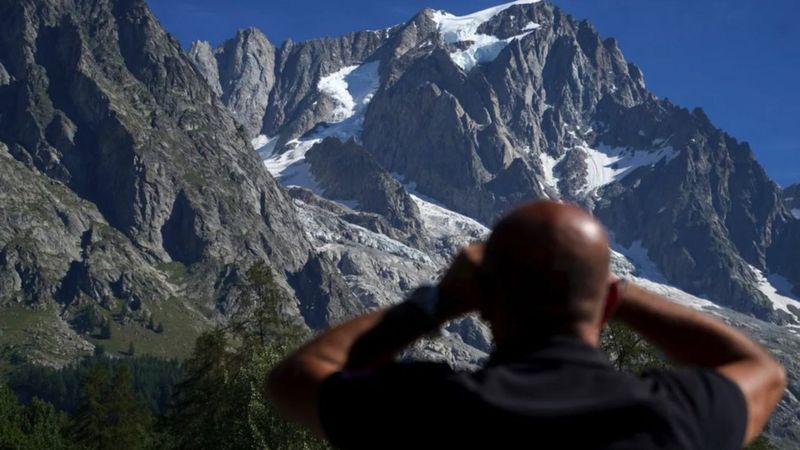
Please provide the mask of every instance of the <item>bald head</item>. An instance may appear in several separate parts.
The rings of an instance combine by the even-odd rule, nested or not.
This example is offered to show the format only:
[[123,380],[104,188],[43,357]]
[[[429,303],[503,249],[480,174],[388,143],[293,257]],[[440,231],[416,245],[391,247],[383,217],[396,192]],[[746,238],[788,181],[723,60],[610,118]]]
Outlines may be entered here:
[[497,224],[487,242],[482,266],[485,302],[489,317],[493,324],[515,329],[537,327],[543,331],[553,332],[577,323],[599,321],[606,299],[609,259],[608,238],[601,224],[585,211],[571,205],[541,200],[518,207]]

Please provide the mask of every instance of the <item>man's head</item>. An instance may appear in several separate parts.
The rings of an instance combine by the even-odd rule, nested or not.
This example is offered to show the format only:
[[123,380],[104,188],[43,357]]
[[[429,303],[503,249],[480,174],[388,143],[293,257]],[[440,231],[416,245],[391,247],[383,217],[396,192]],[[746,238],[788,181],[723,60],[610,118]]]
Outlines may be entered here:
[[607,235],[601,224],[586,212],[574,206],[547,201],[524,204],[510,213],[497,224],[485,246],[481,272],[481,313],[490,322],[498,345],[519,340],[529,341],[559,333],[580,334],[584,339],[596,342],[605,312],[609,290],[609,248]]

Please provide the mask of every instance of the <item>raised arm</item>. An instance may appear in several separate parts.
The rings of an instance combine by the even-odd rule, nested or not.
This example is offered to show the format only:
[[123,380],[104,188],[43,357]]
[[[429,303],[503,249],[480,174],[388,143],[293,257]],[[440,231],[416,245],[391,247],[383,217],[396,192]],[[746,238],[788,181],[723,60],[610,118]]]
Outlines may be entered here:
[[323,437],[318,412],[318,395],[320,386],[327,377],[345,368],[354,370],[370,368],[392,360],[407,346],[421,337],[437,329],[447,321],[474,310],[477,306],[477,291],[472,284],[482,253],[482,246],[469,246],[458,256],[437,289],[430,287],[418,289],[411,300],[394,306],[357,317],[322,333],[280,362],[271,373],[267,382],[268,393],[278,410],[284,417],[307,427],[318,435]]
[[749,443],[758,436],[783,394],[786,386],[786,377],[784,367],[759,345],[745,335],[712,316],[677,304],[631,283],[623,283],[620,294],[620,302],[616,315],[677,363],[713,369],[730,379],[740,387],[746,399],[748,416],[745,444]]

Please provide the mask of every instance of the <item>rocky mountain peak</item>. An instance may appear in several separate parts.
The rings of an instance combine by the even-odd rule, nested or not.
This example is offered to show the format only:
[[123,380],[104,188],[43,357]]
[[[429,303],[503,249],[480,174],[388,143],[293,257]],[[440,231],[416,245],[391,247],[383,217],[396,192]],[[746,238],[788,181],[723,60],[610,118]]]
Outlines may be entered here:
[[800,219],[800,183],[798,183],[785,188],[782,192],[782,197],[785,204],[794,218]]
[[[253,260],[267,260],[290,300],[286,313],[316,329],[357,312],[390,304],[417,285],[434,280],[461,244],[485,237],[495,219],[519,202],[547,198],[573,202],[593,211],[610,229],[616,269],[694,306],[709,309],[754,332],[775,349],[794,348],[800,315],[800,270],[796,264],[800,238],[800,221],[791,216],[800,188],[779,189],[766,175],[748,146],[715,127],[701,110],[690,111],[647,92],[642,71],[626,60],[615,39],[602,37],[588,21],[578,21],[548,2],[517,1],[463,16],[427,9],[397,27],[273,46],[262,32],[247,28],[218,46],[196,41],[187,53],[161,27],[141,0],[27,0],[0,4],[0,204],[0,306],[49,313],[51,331],[74,337],[70,353],[90,349],[84,315],[109,317],[148,339],[158,339],[141,330],[150,316],[178,317],[195,330],[227,318],[244,271]],[[423,341],[411,352],[467,366],[477,364],[490,348],[489,330],[470,317],[448,328],[444,341]],[[780,417],[780,430],[798,430],[796,399],[788,398]]]

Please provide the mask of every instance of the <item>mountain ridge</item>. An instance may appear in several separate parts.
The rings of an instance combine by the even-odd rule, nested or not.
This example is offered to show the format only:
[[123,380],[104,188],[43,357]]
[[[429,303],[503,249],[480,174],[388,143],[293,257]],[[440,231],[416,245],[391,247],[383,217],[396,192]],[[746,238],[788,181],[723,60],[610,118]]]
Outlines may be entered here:
[[[379,62],[379,87],[372,95],[356,130],[332,133],[344,140],[355,137],[389,171],[456,211],[489,224],[503,211],[526,198],[561,198],[596,210],[623,242],[643,241],[661,269],[675,285],[763,318],[791,323],[798,317],[771,310],[771,300],[755,287],[760,272],[782,271],[796,286],[799,281],[773,237],[792,236],[790,216],[782,204],[777,186],[767,177],[749,149],[714,127],[701,110],[687,111],[646,91],[642,71],[624,59],[614,38],[602,39],[588,21],[578,21],[545,2],[514,2],[450,21],[460,23],[474,16],[486,21],[469,27],[469,39],[492,38],[503,47],[467,71],[457,63],[465,52],[474,51],[477,56],[485,44],[445,37],[440,24],[455,16],[426,7],[404,24],[368,33],[385,36],[382,42],[362,49],[360,59],[353,53],[324,71],[332,38],[310,41],[303,48],[321,61],[303,71],[304,104],[336,104],[325,92],[314,92],[313,85],[335,71],[355,63]],[[331,107],[323,106],[278,126],[266,126],[259,131],[271,136],[268,154],[297,154],[291,162],[295,170],[301,170],[305,147],[313,146],[314,128],[330,119]],[[661,191],[673,189],[669,196],[678,200],[687,191],[694,197],[681,201],[682,215],[666,220],[655,211],[627,222],[619,205],[640,202],[642,195],[631,193],[620,180],[649,180]],[[690,231],[681,224],[698,215],[709,217],[702,231]],[[671,230],[678,248],[658,240],[650,229]],[[660,161],[683,167],[654,172],[647,178],[645,168]],[[697,233],[714,238],[715,244],[701,251],[697,245]],[[656,185],[661,173],[674,173],[668,187]],[[300,182],[284,178],[283,167],[271,167],[284,183]],[[352,44],[358,32],[341,37],[341,46]],[[620,200],[597,202],[600,191]],[[722,261],[723,269],[709,269],[708,261]],[[613,167],[626,163],[635,164],[621,171]],[[270,98],[280,98],[282,93],[273,91]],[[267,114],[274,123],[278,116]]]
[[[468,29],[461,30],[447,13],[426,8],[405,23],[387,29],[275,46],[257,29],[244,30],[217,48],[199,42],[186,51],[163,29],[142,0],[0,1],[0,14],[8,26],[0,30],[0,280],[0,360],[19,359],[58,366],[98,345],[126,346],[135,340],[142,351],[169,356],[203,329],[225,322],[236,301],[243,273],[254,260],[267,260],[287,298],[286,316],[313,331],[360,312],[392,304],[416,286],[434,281],[461,245],[485,237],[493,220],[514,204],[539,197],[570,201],[589,209],[608,224],[615,240],[614,269],[749,330],[793,369],[798,342],[797,267],[800,222],[791,216],[791,194],[778,192],[747,148],[713,126],[701,110],[690,111],[654,97],[646,88],[641,70],[625,60],[615,40],[601,38],[588,21],[577,21],[549,3],[516,2],[473,15]],[[442,340],[422,340],[409,349],[408,356],[443,360],[465,369],[479,365],[491,349],[490,331],[470,316],[447,326]],[[792,371],[789,391],[768,431],[788,443],[800,439],[797,369]],[[114,339],[97,338],[96,322],[110,323]],[[162,334],[148,327],[149,319],[166,323]]]

